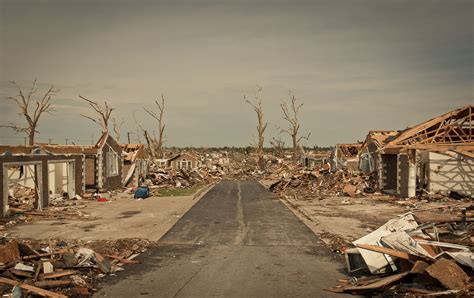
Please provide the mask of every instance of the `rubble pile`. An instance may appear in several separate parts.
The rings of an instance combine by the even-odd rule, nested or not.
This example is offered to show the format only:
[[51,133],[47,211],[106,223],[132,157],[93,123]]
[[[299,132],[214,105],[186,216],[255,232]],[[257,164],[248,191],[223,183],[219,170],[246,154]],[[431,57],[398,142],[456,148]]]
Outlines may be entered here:
[[35,200],[35,189],[19,184],[15,184],[15,185],[9,188],[8,201],[9,206],[16,208],[33,208]]
[[135,259],[139,254],[145,252],[153,243],[142,239],[125,239],[113,241],[97,241],[93,242],[52,240],[41,241],[15,240],[4,237],[0,239],[0,293],[11,293],[15,297],[22,297],[27,293],[34,295],[51,297],[82,296],[90,296],[97,281],[107,275],[124,270],[127,265],[139,263]]
[[65,192],[60,195],[50,195],[49,202],[49,207],[39,210],[35,207],[36,195],[34,189],[29,187],[18,184],[9,187],[8,207],[9,205],[8,212],[11,216],[10,218],[1,220],[2,223],[7,226],[22,222],[30,222],[36,219],[62,219],[67,218],[82,219],[87,218],[87,214],[81,211],[80,209],[85,208],[85,203],[79,195],[71,197]]
[[366,174],[359,174],[354,172],[350,172],[346,170],[340,170],[333,173],[325,168],[310,171],[302,167],[297,166],[293,166],[289,164],[282,164],[277,168],[272,168],[262,181],[270,190],[283,196],[288,195],[292,196],[296,195],[301,198],[310,197],[331,195],[332,196],[348,196],[355,197],[375,193],[377,190],[377,183],[374,175]]
[[[446,203],[449,207],[453,206],[453,203],[458,202],[462,205],[462,202],[471,202],[473,199],[466,196],[459,197],[452,194],[456,192],[451,192],[447,194],[443,194],[439,193],[435,194],[428,194],[421,192],[415,197],[409,198],[398,198],[391,201],[391,203],[396,204],[402,206],[409,210],[414,210],[421,209],[425,208],[431,204],[429,203]],[[450,212],[453,210],[449,210]]]
[[7,218],[3,218],[1,222],[8,227],[8,226],[12,226],[18,223],[22,223],[31,222],[37,220],[61,220],[66,219],[73,220],[86,220],[90,219],[89,215],[86,212],[79,210],[86,207],[84,204],[79,206],[61,207],[53,207],[45,208],[41,210],[24,210],[16,208],[9,208],[9,213],[11,216]]
[[201,166],[195,169],[180,169],[175,171],[169,168],[164,168],[152,162],[149,168],[149,172],[142,184],[152,188],[186,188],[190,187],[216,183],[223,179],[254,179],[264,174],[256,170],[255,171],[255,166],[248,164],[245,159],[243,162],[237,162],[233,160],[227,164],[213,163]]
[[147,176],[143,184],[152,188],[158,188],[189,187],[211,183],[219,181],[225,174],[222,168],[214,167],[216,168],[203,167],[197,168],[199,169],[189,170],[181,169],[176,172],[168,169],[161,168],[153,164],[150,168]]
[[473,270],[474,266],[474,204],[462,207],[456,207],[456,211],[451,213],[449,217],[445,215],[435,218],[419,216],[416,212],[410,212],[393,219],[367,235],[353,242],[355,247],[344,251],[348,272],[355,276],[353,278],[340,280],[338,285],[327,290],[338,293],[350,293],[360,295],[377,293],[389,296],[409,295],[416,296],[472,296],[474,292]]

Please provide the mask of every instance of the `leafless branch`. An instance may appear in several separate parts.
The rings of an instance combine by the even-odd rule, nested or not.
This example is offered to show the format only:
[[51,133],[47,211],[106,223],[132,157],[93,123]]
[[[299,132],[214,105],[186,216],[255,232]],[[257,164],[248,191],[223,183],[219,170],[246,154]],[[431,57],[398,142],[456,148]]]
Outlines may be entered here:
[[289,135],[292,139],[293,151],[293,157],[295,163],[298,158],[299,154],[300,144],[302,140],[308,140],[310,136],[309,132],[307,136],[302,136],[298,137],[300,126],[298,118],[298,114],[303,105],[303,103],[298,104],[295,96],[291,94],[291,90],[289,94],[290,98],[289,104],[286,102],[281,102],[280,106],[283,113],[283,119],[287,121],[289,125],[288,129],[279,128],[280,134],[285,133]]
[[165,101],[164,94],[162,94],[161,97],[161,102],[155,99],[155,103],[157,107],[157,112],[151,110],[144,107],[143,109],[153,118],[158,122],[158,137],[154,139],[157,140],[156,145],[156,152],[159,157],[163,156],[164,135],[164,131],[166,126],[163,122],[163,116],[165,108]]
[[101,126],[103,132],[108,132],[109,130],[109,121],[111,114],[114,109],[115,108],[111,108],[108,104],[107,101],[104,101],[104,105],[102,106],[97,102],[93,100],[88,99],[80,95],[79,96],[79,97],[91,106],[97,114],[97,118],[95,118],[81,114],[81,116],[82,116],[94,122],[100,126]]
[[244,100],[251,106],[252,106],[257,116],[258,123],[256,127],[258,138],[256,146],[255,145],[257,155],[259,168],[262,170],[265,168],[265,162],[263,156],[264,150],[263,152],[264,144],[264,133],[267,127],[268,123],[264,122],[264,116],[262,104],[262,94],[263,88],[257,84],[255,95],[255,99],[252,101],[248,100],[244,94]]
[[[26,133],[28,136],[30,145],[34,145],[35,134],[40,132],[37,129],[39,120],[43,113],[51,113],[54,109],[50,100],[60,91],[52,86],[46,91],[42,97],[35,100],[31,97],[36,93],[37,89],[36,85],[37,79],[35,78],[31,88],[27,91],[26,96],[22,89],[15,81],[9,82],[17,88],[17,95],[7,97],[6,100],[13,100],[17,105],[19,109],[19,115],[22,115],[25,119],[28,126],[24,128],[14,124],[9,125],[5,125],[2,127],[7,127],[13,129],[18,133]],[[32,108],[30,104],[33,101],[34,103]]]
[[157,157],[156,151],[157,143],[156,139],[152,137],[149,133],[137,120],[135,114],[135,110],[132,114],[134,121],[141,132],[138,135],[142,134],[144,136],[147,143],[147,150],[153,160]]

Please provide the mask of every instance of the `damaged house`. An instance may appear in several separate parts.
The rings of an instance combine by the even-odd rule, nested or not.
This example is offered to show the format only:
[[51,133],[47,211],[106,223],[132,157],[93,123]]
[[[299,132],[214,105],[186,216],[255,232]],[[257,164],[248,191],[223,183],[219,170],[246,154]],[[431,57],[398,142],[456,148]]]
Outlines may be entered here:
[[35,209],[41,209],[49,206],[49,197],[57,195],[62,196],[66,195],[70,197],[83,192],[83,185],[82,174],[84,170],[82,156],[78,154],[53,154],[36,146],[0,146],[0,166],[2,170],[0,173],[0,178],[2,182],[2,190],[0,193],[0,217],[5,216],[8,212],[11,203],[25,204]]
[[474,196],[474,144],[473,105],[468,105],[426,121],[400,132],[395,136],[387,140],[386,145],[380,150],[379,185],[383,192],[397,195],[401,197],[414,197],[417,190],[430,194],[440,193],[447,194],[454,192],[464,196]]
[[359,159],[358,154],[362,144],[358,143],[352,144],[337,144],[332,154],[332,161],[331,165],[333,170],[344,169],[351,171],[358,171]]
[[81,195],[86,189],[93,189],[112,190],[122,186],[122,173],[123,163],[121,147],[111,136],[105,133],[94,146],[40,144],[31,146],[0,146],[0,178],[2,182],[2,190],[0,195],[1,203],[1,215],[3,216],[7,213],[9,206],[9,197],[13,198],[14,190],[19,187],[33,190],[34,208],[40,209],[49,205],[50,196],[66,196],[71,197],[77,194]]
[[398,134],[397,131],[371,130],[367,135],[359,151],[359,170],[365,173],[372,173],[376,172],[379,168],[380,164],[380,156],[378,153],[388,139]]
[[82,155],[84,164],[83,187],[84,190],[89,189],[93,190],[97,189],[104,190],[112,190],[122,187],[122,171],[123,167],[122,148],[115,140],[114,138],[107,133],[103,133],[102,135],[95,145],[91,146],[69,145],[47,145],[43,147],[53,153],[70,153],[74,152]]
[[123,157],[123,186],[139,186],[140,180],[145,178],[147,176],[148,172],[149,163],[148,158],[148,154],[143,144],[123,144],[121,145]]
[[300,157],[300,164],[309,169],[321,169],[323,168],[329,170],[330,158],[330,154],[328,153],[306,153]]

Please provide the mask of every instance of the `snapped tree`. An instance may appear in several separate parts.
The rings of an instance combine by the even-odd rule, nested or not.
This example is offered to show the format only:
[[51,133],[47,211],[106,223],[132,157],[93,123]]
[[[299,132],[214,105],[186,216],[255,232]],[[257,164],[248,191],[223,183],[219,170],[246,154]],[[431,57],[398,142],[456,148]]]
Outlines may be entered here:
[[252,106],[257,116],[258,123],[256,128],[258,136],[257,142],[254,147],[257,155],[258,161],[257,160],[258,166],[262,171],[265,167],[264,152],[263,147],[264,149],[264,133],[267,127],[267,123],[264,121],[264,117],[262,105],[262,94],[263,88],[257,85],[257,89],[255,93],[255,99],[252,101],[248,100],[244,94],[245,101],[251,106]]
[[[144,110],[153,118],[158,122],[158,138],[155,138],[154,141],[155,152],[156,156],[161,158],[163,157],[163,153],[164,135],[165,125],[163,122],[163,115],[165,107],[165,101],[164,94],[162,94],[161,99],[161,103],[157,100],[155,100],[155,104],[156,104],[158,109],[157,112],[148,109],[144,107]],[[147,138],[146,134],[144,138]],[[150,137],[149,134],[148,137]],[[148,143],[148,138],[147,141]]]
[[153,160],[157,159],[156,146],[157,142],[156,137],[152,136],[148,131],[148,130],[143,127],[137,120],[135,116],[135,112],[131,113],[140,133],[137,133],[138,139],[141,134],[145,137],[145,141],[147,142],[147,150]]
[[284,133],[288,134],[291,138],[292,142],[293,156],[293,160],[295,163],[298,161],[300,148],[300,144],[303,139],[308,140],[310,135],[310,133],[306,136],[298,136],[300,125],[298,118],[298,113],[303,105],[303,103],[297,103],[297,99],[290,93],[290,101],[289,106],[286,101],[280,104],[281,109],[284,115],[283,119],[287,121],[289,125],[287,129],[280,128],[280,133]]
[[54,109],[51,104],[51,99],[60,91],[52,85],[43,95],[36,99],[32,98],[37,90],[36,84],[37,80],[36,78],[33,82],[32,87],[25,93],[20,86],[19,86],[14,82],[9,82],[17,88],[18,95],[7,97],[6,99],[14,101],[20,110],[18,114],[23,116],[26,120],[28,126],[24,127],[11,123],[5,125],[1,125],[1,127],[5,127],[13,129],[18,133],[24,133],[28,136],[28,145],[34,145],[35,141],[35,134],[40,132],[37,129],[39,125],[39,120],[43,114],[52,112]]

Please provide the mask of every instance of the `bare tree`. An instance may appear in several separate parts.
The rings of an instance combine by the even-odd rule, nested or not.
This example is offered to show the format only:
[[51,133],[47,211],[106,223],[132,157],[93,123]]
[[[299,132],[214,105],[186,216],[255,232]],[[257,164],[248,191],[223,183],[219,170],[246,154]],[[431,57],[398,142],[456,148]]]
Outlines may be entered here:
[[258,166],[262,171],[265,167],[265,161],[263,156],[264,150],[263,151],[264,145],[264,133],[267,127],[267,123],[264,121],[264,117],[262,105],[262,94],[263,88],[257,85],[257,89],[255,93],[255,99],[253,102],[247,99],[244,94],[244,98],[249,105],[253,107],[256,113],[258,122],[256,129],[257,129],[258,139],[256,146],[255,144],[256,149],[256,153],[258,158]]
[[162,94],[161,99],[161,103],[157,100],[155,100],[155,104],[156,104],[158,108],[158,112],[155,112],[146,108],[143,109],[152,117],[157,120],[158,124],[158,136],[156,144],[156,153],[158,157],[163,157],[163,144],[165,125],[163,122],[163,115],[165,107],[165,101],[164,94]]
[[292,139],[293,159],[294,162],[297,162],[299,156],[299,152],[300,144],[303,139],[308,140],[310,135],[310,133],[306,136],[298,136],[300,126],[298,118],[298,113],[304,103],[297,104],[297,100],[294,95],[292,95],[290,91],[290,106],[285,102],[280,104],[281,109],[284,115],[283,119],[287,121],[289,125],[289,129],[284,129],[280,128],[280,133],[285,133],[289,135]]
[[22,127],[12,123],[5,125],[1,125],[1,127],[5,127],[13,129],[18,133],[25,133],[28,137],[28,144],[33,145],[35,141],[35,134],[40,132],[37,129],[39,120],[43,113],[49,113],[55,110],[51,105],[51,98],[60,91],[52,85],[44,94],[44,95],[36,99],[32,99],[32,97],[37,91],[36,85],[37,79],[35,79],[30,90],[25,93],[23,91],[15,82],[9,82],[17,88],[18,92],[17,96],[12,96],[5,98],[7,99],[15,101],[20,110],[19,115],[23,115],[27,122],[28,127]]
[[[137,125],[139,130],[143,136],[144,136],[148,146],[147,145],[148,152],[152,158],[152,160],[155,160],[157,156],[156,151],[157,142],[155,138],[149,134],[149,132],[137,121],[135,116],[135,112],[132,113],[134,121]],[[138,136],[141,134],[137,134]]]
[[112,126],[115,134],[115,138],[118,143],[120,140],[121,134],[121,130],[124,123],[124,119],[122,119],[119,123],[116,118],[112,117],[111,119],[112,123]]
[[104,101],[104,105],[102,106],[97,102],[86,98],[80,95],[78,96],[85,101],[95,110],[97,114],[96,118],[81,114],[80,115],[94,122],[100,126],[101,126],[103,134],[104,133],[108,133],[109,131],[109,121],[111,114],[114,109],[115,108],[111,108],[108,104],[107,101]]

